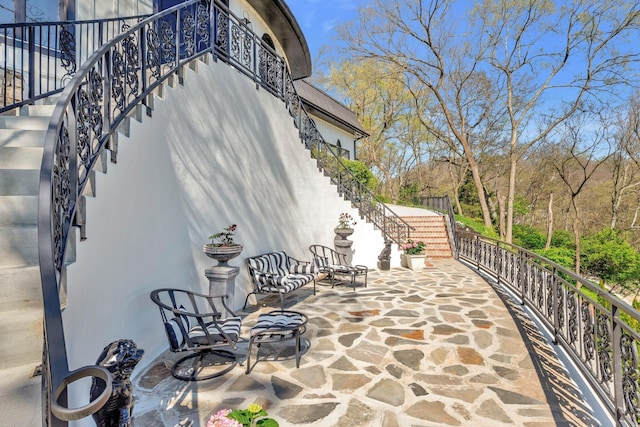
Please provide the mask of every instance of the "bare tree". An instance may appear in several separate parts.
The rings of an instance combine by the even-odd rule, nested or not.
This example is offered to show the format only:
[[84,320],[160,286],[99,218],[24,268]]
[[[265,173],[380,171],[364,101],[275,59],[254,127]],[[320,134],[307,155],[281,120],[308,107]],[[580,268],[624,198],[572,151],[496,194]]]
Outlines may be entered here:
[[611,154],[606,144],[607,138],[605,127],[601,127],[596,131],[587,126],[591,122],[588,114],[582,112],[562,124],[558,142],[553,144],[553,165],[562,181],[566,186],[570,195],[570,204],[574,214],[572,224],[575,246],[575,272],[580,275],[581,236],[583,231],[582,225],[582,214],[578,200],[586,188],[587,184],[601,165],[607,162]]
[[612,156],[612,172],[613,190],[611,196],[611,229],[617,229],[621,205],[627,194],[640,193],[640,102],[638,98],[640,93],[636,92],[630,99],[628,108],[620,114],[617,125],[618,130],[614,138],[615,151]]
[[[360,10],[359,21],[343,28],[340,34],[350,56],[392,64],[409,76],[413,92],[430,96],[425,102],[438,107],[437,113],[425,118],[425,127],[441,141],[461,147],[469,166],[478,195],[485,225],[492,226],[479,159],[487,144],[505,140],[503,150],[509,159],[508,187],[506,193],[506,216],[505,239],[511,242],[516,189],[517,165],[530,148],[547,138],[559,125],[578,112],[585,103],[612,103],[623,85],[634,83],[638,71],[633,68],[640,55],[632,41],[639,36],[640,0],[626,1],[577,0],[569,2],[530,0],[484,0],[476,2],[472,10],[465,10],[466,2],[441,0],[372,0],[370,5]],[[502,138],[487,140],[484,136],[502,132]]]

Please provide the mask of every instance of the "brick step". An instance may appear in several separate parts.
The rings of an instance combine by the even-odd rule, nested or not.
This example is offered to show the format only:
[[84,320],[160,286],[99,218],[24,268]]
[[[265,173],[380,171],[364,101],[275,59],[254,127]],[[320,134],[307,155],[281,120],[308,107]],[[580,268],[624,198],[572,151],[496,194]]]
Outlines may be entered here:
[[442,231],[437,231],[439,232],[433,232],[429,233],[419,232],[420,233],[412,232],[410,236],[414,239],[423,239],[425,238],[437,240],[438,239],[447,239],[448,241],[448,235],[446,232]]

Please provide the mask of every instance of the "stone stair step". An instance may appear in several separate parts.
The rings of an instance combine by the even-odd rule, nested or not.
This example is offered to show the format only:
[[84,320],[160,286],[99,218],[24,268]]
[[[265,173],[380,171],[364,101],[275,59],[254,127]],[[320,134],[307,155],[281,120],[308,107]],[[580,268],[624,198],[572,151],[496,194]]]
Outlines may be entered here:
[[14,129],[37,130],[46,131],[48,127],[51,117],[25,116],[0,116],[0,128],[9,129]]
[[37,218],[38,196],[0,196],[0,228],[10,227],[33,226],[37,226]]
[[46,131],[42,130],[14,129],[0,129],[0,147],[43,147],[46,134]]
[[30,227],[20,227],[0,228],[0,268],[10,268],[17,267],[34,266],[39,264],[37,237],[37,227],[34,226]]
[[20,170],[29,169],[34,169],[39,170],[41,166],[43,149],[39,147],[0,147],[0,168],[5,169],[16,169]]
[[34,368],[41,363],[43,343],[43,318],[42,309],[22,309],[7,311],[0,311],[0,339],[3,344],[0,348],[0,369],[5,369],[25,365],[32,365]]
[[17,268],[0,268],[0,311],[23,309],[42,310],[43,305],[42,298],[40,271],[38,265],[33,267]]
[[[53,114],[55,107],[55,102],[49,104],[25,105],[20,108],[19,115],[23,117],[32,116],[48,117],[49,119]],[[57,97],[56,100],[57,103]]]
[[27,364],[12,368],[0,370],[0,412],[2,415],[2,425],[7,426],[42,426],[41,396],[41,376],[33,376],[34,364]]
[[0,196],[32,196],[38,194],[39,175],[40,173],[39,169],[0,169]]

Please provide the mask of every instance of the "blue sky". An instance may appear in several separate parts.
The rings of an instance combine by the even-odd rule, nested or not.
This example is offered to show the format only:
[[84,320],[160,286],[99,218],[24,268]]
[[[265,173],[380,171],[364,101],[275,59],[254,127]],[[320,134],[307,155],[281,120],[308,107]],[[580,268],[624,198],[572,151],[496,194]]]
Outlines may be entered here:
[[312,61],[315,61],[321,46],[325,45],[329,46],[336,43],[333,39],[335,35],[335,28],[339,23],[351,20],[356,16],[357,0],[285,0],[295,17],[303,32],[310,49]]

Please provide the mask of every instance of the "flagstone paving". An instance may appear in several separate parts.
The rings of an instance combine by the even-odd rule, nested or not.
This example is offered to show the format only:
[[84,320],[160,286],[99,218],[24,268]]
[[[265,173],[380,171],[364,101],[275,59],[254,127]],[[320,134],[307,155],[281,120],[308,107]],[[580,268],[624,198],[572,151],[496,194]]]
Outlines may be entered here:
[[[243,364],[222,377],[200,382],[185,382],[172,378],[169,369],[178,356],[167,351],[134,378],[135,422],[137,426],[205,426],[210,415],[223,408],[245,408],[252,403],[259,403],[282,426],[386,426],[594,426],[604,424],[594,418],[580,391],[570,378],[550,347],[525,314],[502,293],[465,266],[453,260],[435,260],[432,267],[419,272],[398,268],[387,271],[370,271],[368,288],[319,285],[317,295],[304,288],[288,299],[287,308],[305,313],[310,318],[305,336],[309,347],[302,357],[300,368],[296,369],[294,360],[260,360],[247,376]],[[278,299],[269,298],[243,313],[243,333],[246,337],[258,314],[278,308]],[[264,347],[261,359],[270,348]]]

